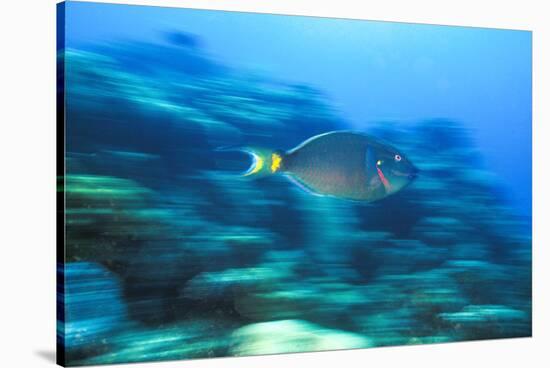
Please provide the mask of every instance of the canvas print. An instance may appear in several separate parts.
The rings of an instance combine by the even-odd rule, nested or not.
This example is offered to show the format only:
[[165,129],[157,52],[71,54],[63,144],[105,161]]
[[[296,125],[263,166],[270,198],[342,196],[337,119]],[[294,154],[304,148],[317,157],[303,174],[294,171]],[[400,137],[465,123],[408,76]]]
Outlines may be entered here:
[[531,336],[531,32],[526,31],[130,5],[68,1],[58,5],[58,101],[58,311],[57,322],[58,364],[72,366],[320,351]]

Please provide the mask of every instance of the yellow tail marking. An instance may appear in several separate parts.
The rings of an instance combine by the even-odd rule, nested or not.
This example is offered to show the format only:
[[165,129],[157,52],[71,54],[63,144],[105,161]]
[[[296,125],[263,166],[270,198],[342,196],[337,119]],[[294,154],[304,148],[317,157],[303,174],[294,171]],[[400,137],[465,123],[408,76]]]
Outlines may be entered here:
[[247,176],[252,175],[258,172],[262,169],[264,164],[264,160],[259,156],[255,154],[253,154],[254,160],[254,167],[247,173],[244,175]]
[[273,153],[271,159],[272,163],[271,165],[271,169],[272,173],[274,173],[278,170],[279,170],[281,166],[282,158],[279,154]]

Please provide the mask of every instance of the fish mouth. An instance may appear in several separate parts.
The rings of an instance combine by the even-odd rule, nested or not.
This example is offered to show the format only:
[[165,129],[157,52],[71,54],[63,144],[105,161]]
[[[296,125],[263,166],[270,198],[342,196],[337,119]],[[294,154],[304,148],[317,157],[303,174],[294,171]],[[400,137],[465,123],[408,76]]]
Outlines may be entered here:
[[420,170],[417,168],[413,166],[412,170],[409,172],[408,177],[411,181],[417,178],[419,174]]

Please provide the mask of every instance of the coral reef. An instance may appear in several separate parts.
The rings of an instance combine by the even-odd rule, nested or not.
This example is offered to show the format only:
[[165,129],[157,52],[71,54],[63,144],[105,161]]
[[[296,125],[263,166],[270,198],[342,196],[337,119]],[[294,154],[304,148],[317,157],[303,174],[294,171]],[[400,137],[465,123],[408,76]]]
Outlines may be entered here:
[[348,128],[325,96],[309,87],[289,84],[227,68],[201,54],[200,44],[182,36],[171,35],[172,45],[124,43],[65,52],[67,90],[66,265],[60,269],[66,280],[65,345],[71,365],[275,353],[468,340],[531,335],[531,250],[529,220],[516,216],[501,194],[500,184],[484,166],[469,133],[457,121],[429,120],[406,125],[382,121],[366,130],[402,149],[422,171],[414,184],[388,199],[367,205],[308,195],[279,177],[250,182],[234,174],[244,157],[216,152],[217,146],[254,144],[287,149],[318,133]]

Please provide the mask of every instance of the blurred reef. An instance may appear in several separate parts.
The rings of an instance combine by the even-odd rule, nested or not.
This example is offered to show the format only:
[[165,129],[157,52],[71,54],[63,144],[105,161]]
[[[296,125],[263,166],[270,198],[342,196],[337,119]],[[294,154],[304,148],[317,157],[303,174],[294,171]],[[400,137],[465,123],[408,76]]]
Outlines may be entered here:
[[322,93],[304,85],[289,84],[247,71],[230,69],[203,53],[200,41],[187,34],[169,33],[164,44],[124,42],[65,50],[59,61],[66,64],[66,262],[63,269],[66,285],[65,347],[70,365],[309,351],[527,336],[531,336],[531,244],[530,219],[518,217],[504,199],[498,182],[485,166],[469,134],[459,123],[440,119],[405,125],[388,121],[364,129],[404,150],[423,173],[410,187],[387,199],[368,205],[311,196],[281,178],[251,181],[235,176],[243,157],[216,152],[217,146],[251,144],[287,149],[318,133],[349,128]]

